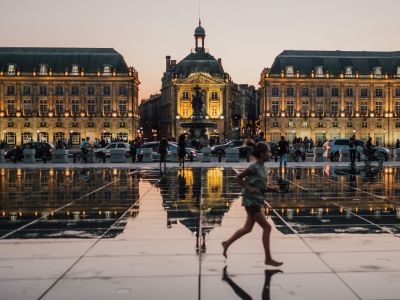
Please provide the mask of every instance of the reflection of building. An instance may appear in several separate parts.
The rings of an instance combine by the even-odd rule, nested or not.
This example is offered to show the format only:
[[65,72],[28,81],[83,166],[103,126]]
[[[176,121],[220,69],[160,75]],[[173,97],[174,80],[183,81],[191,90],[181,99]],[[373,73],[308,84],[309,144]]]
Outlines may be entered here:
[[[1,169],[0,174],[0,219],[5,228],[16,228],[24,225],[37,218],[47,215],[45,219],[39,223],[28,227],[18,233],[18,237],[65,237],[72,236],[77,237],[99,236],[136,202],[139,196],[138,188],[139,184],[137,175],[128,175],[128,170],[102,170],[72,169],[38,170],[38,171],[15,169]],[[118,184],[115,188],[111,186],[95,193],[88,194],[99,186],[118,179]],[[128,216],[136,217],[139,212],[139,202],[129,210]],[[114,236],[122,231],[125,223],[121,222],[119,227],[106,236]],[[55,210],[71,202],[71,204],[59,211]]]
[[283,51],[275,60],[271,68],[263,70],[260,81],[261,90],[260,115],[260,128],[267,133],[266,139],[277,141],[282,134],[292,141],[294,136],[301,137],[309,136],[316,141],[321,141],[325,138],[349,137],[355,133],[357,137],[366,140],[370,135],[375,143],[393,145],[400,134],[400,52],[368,52],[338,51]]
[[221,223],[224,215],[229,209],[231,201],[238,197],[240,188],[235,184],[233,170],[229,170],[218,168],[188,168],[176,170],[176,174],[169,174],[161,179],[158,185],[160,189],[163,200],[164,207],[167,211],[167,223],[170,227],[177,222],[181,223],[194,233],[199,240],[199,233],[203,234],[201,238],[203,242],[206,234],[210,232],[214,227]]
[[[205,30],[200,24],[195,31],[195,49],[178,63],[169,56],[166,57],[166,70],[162,79],[161,96],[142,102],[142,106],[155,106],[158,113],[157,118],[158,124],[142,122],[145,131],[169,137],[176,137],[187,130],[180,127],[180,123],[191,122],[192,113],[192,97],[195,87],[199,86],[203,93],[203,112],[207,121],[216,124],[216,128],[208,130],[208,134],[211,138],[218,139],[236,137],[247,124],[246,103],[250,101],[241,98],[253,97],[252,88],[245,85],[240,87],[233,83],[229,75],[224,70],[220,59],[215,59],[205,47]],[[250,98],[251,103],[255,104],[255,98]],[[143,108],[142,113],[151,109]],[[244,93],[245,89],[251,92]]]
[[79,144],[82,137],[98,138],[102,136],[108,139],[112,138],[131,139],[137,134],[138,126],[138,74],[133,67],[128,67],[123,57],[113,49],[99,48],[86,49],[82,48],[0,48],[0,139],[5,139],[8,144],[20,144],[33,140],[50,141],[71,139],[74,144]]

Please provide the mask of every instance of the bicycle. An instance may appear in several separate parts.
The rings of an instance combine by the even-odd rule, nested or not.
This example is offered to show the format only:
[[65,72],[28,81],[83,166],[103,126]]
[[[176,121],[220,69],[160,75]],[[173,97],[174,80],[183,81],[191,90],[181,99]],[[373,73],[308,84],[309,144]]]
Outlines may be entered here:
[[[82,163],[98,163],[102,162],[102,157],[96,154],[93,149],[91,149],[91,148],[87,150],[87,153],[83,155],[82,151],[78,154],[77,155],[77,162]],[[86,158],[86,162],[85,160]]]

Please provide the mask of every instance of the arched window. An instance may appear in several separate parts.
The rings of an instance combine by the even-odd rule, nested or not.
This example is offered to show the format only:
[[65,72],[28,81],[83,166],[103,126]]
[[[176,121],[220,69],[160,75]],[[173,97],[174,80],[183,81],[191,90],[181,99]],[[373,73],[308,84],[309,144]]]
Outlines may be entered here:
[[318,66],[314,69],[316,69],[316,77],[320,77],[319,78],[323,77],[323,68],[322,66]]
[[39,75],[48,75],[48,69],[47,65],[43,64],[41,64],[39,68]]
[[108,65],[107,65],[103,67],[103,76],[108,76],[112,74],[112,67]]
[[353,75],[352,67],[349,67],[349,66],[345,68],[345,76],[346,78],[350,78],[354,76]]
[[79,75],[79,66],[77,65],[72,65],[71,71],[71,75]]
[[382,74],[382,68],[380,67],[375,67],[374,70],[374,74],[375,78],[380,78]]
[[286,76],[289,77],[293,77],[294,75],[294,67],[292,66],[287,66],[286,69]]
[[11,64],[9,65],[8,66],[8,75],[15,75],[16,73],[16,65],[12,64]]

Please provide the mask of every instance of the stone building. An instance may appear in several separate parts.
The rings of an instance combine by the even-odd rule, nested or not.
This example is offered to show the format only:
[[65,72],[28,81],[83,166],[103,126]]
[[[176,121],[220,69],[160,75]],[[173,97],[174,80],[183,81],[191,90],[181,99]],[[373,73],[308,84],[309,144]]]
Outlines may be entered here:
[[[192,96],[194,93],[194,88],[198,86],[201,88],[203,96],[203,112],[207,121],[216,124],[215,129],[208,129],[208,136],[213,140],[221,140],[235,137],[241,134],[244,119],[242,116],[245,112],[245,106],[242,107],[240,111],[236,111],[236,101],[240,101],[241,93],[238,85],[233,83],[230,76],[224,70],[220,59],[215,59],[208,51],[205,47],[205,38],[206,36],[204,28],[200,24],[195,30],[195,49],[182,60],[178,63],[169,56],[166,57],[166,69],[162,79],[161,96],[149,101],[143,101],[141,105],[144,106],[155,105],[158,114],[157,119],[158,124],[153,124],[154,127],[145,129],[146,126],[150,126],[150,122],[143,124],[145,132],[153,132],[153,135],[159,136],[164,135],[168,137],[177,137],[183,133],[187,133],[185,129],[180,126],[181,123],[190,122],[192,115]],[[149,111],[146,107],[141,111]]]
[[357,138],[365,140],[370,136],[374,143],[393,145],[400,136],[400,52],[313,51],[283,51],[275,60],[271,68],[264,69],[259,82],[261,95],[260,102],[260,117],[259,121],[261,129],[269,140],[277,141],[282,134],[291,142],[294,137],[307,137],[312,138],[316,141],[322,141],[326,138],[351,137],[354,133]]
[[103,137],[108,140],[118,138],[124,140],[133,139],[137,134],[139,124],[138,105],[138,74],[133,67],[128,67],[122,55],[110,48],[0,48],[0,139],[5,139],[9,145],[16,145],[32,141],[46,141],[50,142],[69,139],[74,144],[80,144],[81,138],[88,137],[92,140]]

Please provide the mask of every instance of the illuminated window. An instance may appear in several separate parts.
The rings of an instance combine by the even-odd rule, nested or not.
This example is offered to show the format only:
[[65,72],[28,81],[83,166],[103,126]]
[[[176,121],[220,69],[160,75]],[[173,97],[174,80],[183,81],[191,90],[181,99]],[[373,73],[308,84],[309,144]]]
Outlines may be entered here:
[[279,122],[274,121],[272,124],[272,127],[275,128],[279,128]]
[[72,65],[71,71],[71,75],[79,75],[79,66],[77,65]]
[[8,99],[7,102],[7,111],[8,115],[12,116],[13,115],[14,115],[16,111],[15,106],[15,101],[12,99]]
[[103,114],[107,116],[109,116],[111,113],[111,101],[109,100],[104,100],[103,103]]
[[15,75],[16,73],[16,66],[14,64],[10,64],[9,66],[8,64],[8,75]]
[[26,98],[23,102],[23,113],[24,115],[28,115],[31,114],[32,108],[32,104],[31,100],[27,99]]
[[332,101],[331,104],[331,114],[335,116],[337,116],[339,111],[339,102],[337,101]]
[[375,78],[381,78],[382,72],[382,68],[380,67],[375,67],[374,70],[374,74]]
[[63,101],[59,99],[57,99],[55,105],[56,103],[55,113],[57,116],[61,116],[63,113]]
[[271,110],[273,115],[278,115],[279,111],[279,101],[272,101],[272,108]]
[[127,101],[125,100],[119,100],[118,106],[119,108],[119,113],[121,116],[125,116],[127,113]]
[[95,99],[88,99],[87,102],[87,111],[88,115],[94,115],[96,112],[96,106]]
[[219,104],[211,104],[210,107],[210,111],[209,113],[210,117],[215,118],[217,118],[219,115]]
[[288,101],[287,104],[287,112],[288,116],[293,116],[294,114],[294,101]]
[[217,100],[218,98],[218,92],[212,92],[211,95],[211,99],[213,100]]
[[301,110],[304,115],[308,115],[309,113],[309,103],[308,101],[304,101],[304,99],[301,103]]
[[383,111],[383,102],[381,101],[376,101],[375,104],[375,113],[377,116],[381,116]]
[[48,75],[48,69],[47,65],[43,64],[41,64],[39,68],[39,75]]
[[186,91],[185,90],[182,94],[182,99],[186,99],[184,100],[189,99],[189,93]]
[[395,112],[396,116],[400,116],[400,101],[396,101],[395,106]]
[[398,66],[397,69],[397,77],[400,77],[400,66]]
[[72,100],[71,105],[71,112],[73,116],[77,116],[79,113],[79,100]]
[[368,122],[366,121],[362,121],[361,126],[363,128],[368,128]]
[[39,112],[40,116],[46,116],[47,114],[47,100],[40,100],[39,103]]
[[324,113],[324,101],[322,100],[317,100],[316,103],[316,113],[318,116],[322,116]]
[[353,114],[353,102],[351,101],[346,101],[346,110],[345,112],[347,116],[352,116]]
[[368,112],[368,103],[366,102],[361,102],[360,107],[360,114],[363,116],[367,116]]

